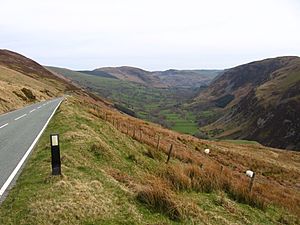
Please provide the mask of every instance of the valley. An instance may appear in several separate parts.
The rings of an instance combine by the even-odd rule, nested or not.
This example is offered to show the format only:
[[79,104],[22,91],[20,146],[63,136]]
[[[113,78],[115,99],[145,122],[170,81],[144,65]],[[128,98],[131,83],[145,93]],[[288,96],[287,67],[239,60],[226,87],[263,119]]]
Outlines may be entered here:
[[[50,70],[63,75],[67,78],[76,82],[88,90],[105,98],[109,99],[116,104],[120,108],[124,108],[133,112],[130,114],[142,119],[160,124],[167,128],[192,135],[198,133],[198,127],[196,119],[196,114],[182,106],[195,96],[199,91],[197,84],[205,86],[216,76],[221,72],[216,70],[210,71],[183,71],[181,75],[179,71],[152,72],[155,74],[162,74],[163,78],[159,86],[156,82],[156,86],[142,84],[139,82],[132,82],[133,78],[125,80],[122,72],[122,79],[114,78],[112,74],[107,73],[113,69],[103,69],[102,73],[89,71],[83,71],[79,72],[61,68],[47,67]],[[167,88],[167,80],[170,80],[171,86]]]
[[189,104],[189,108],[195,113],[205,111],[215,112],[217,115],[214,119],[208,123],[203,122],[201,130],[208,134],[212,137],[226,139],[246,139],[260,142],[262,144],[274,147],[297,150],[300,150],[300,122],[299,118],[300,104],[300,57],[281,57],[263,60],[249,63],[227,70],[210,84],[207,89],[200,92],[196,98]]
[[111,100],[118,109],[135,117],[160,124],[165,127],[183,133],[190,134],[203,139],[220,139],[231,140],[238,139],[255,141],[268,146],[296,150],[300,150],[300,123],[298,114],[299,110],[300,82],[300,61],[299,57],[286,56],[253,62],[222,71],[218,70],[172,70],[151,72],[132,67],[102,68],[91,71],[83,71],[79,72],[61,68],[49,67],[50,71],[54,71],[84,87],[88,90],[98,95]]
[[0,225],[300,225],[300,2],[295,0],[279,1],[219,1],[177,1],[167,0],[93,1],[10,0],[1,2],[0,39]]
[[[9,69],[10,73],[1,72],[3,83],[2,90],[1,111],[6,112],[46,99],[50,99],[65,95],[65,99],[61,104],[29,158],[19,178],[0,207],[0,224],[141,224],[272,224],[299,224],[300,200],[300,156],[299,152],[266,147],[254,141],[237,140],[233,141],[205,140],[167,129],[157,124],[127,115],[119,110],[115,103],[98,96],[71,80],[50,72],[37,63],[19,54],[8,51],[0,51],[0,63],[4,72]],[[61,150],[62,176],[51,176],[51,159],[49,137],[52,133],[60,133]],[[244,172],[249,169],[256,172],[253,188],[249,190],[250,179]],[[205,117],[212,116],[212,107],[202,112]],[[171,112],[168,119],[179,120]],[[194,102],[188,102],[183,105],[189,107]],[[43,95],[46,86],[48,95]],[[26,91],[22,91],[23,87],[31,91]],[[91,84],[96,81],[92,78]],[[209,87],[202,90],[208,91]]]

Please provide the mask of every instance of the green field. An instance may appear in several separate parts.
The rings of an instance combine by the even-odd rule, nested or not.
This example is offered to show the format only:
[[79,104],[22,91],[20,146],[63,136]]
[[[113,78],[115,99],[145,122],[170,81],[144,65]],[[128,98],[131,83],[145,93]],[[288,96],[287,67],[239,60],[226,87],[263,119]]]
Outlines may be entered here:
[[196,120],[196,115],[191,112],[186,111],[182,105],[185,102],[189,99],[196,93],[197,89],[177,88],[154,88],[131,82],[115,79],[96,76],[59,68],[53,68],[49,68],[75,81],[89,90],[95,93],[127,108],[134,111],[139,118],[160,124],[166,127],[183,133],[194,134],[198,131]]
[[198,127],[195,121],[196,119],[194,114],[184,111],[183,110],[183,114],[175,113],[170,110],[165,110],[161,112],[164,116],[165,115],[167,121],[170,121],[172,124],[171,129],[175,130],[182,133],[193,134],[194,134],[198,131]]

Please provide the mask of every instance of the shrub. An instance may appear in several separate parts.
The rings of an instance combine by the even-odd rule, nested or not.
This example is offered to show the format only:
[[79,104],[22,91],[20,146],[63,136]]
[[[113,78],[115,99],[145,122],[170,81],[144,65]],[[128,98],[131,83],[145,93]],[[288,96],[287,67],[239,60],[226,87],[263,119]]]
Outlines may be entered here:
[[27,98],[31,101],[37,100],[36,99],[36,97],[31,90],[26,88],[22,88],[21,90]]
[[129,154],[127,157],[128,160],[133,162],[136,163],[138,162],[138,160],[135,154]]
[[128,115],[132,116],[133,117],[137,117],[136,113],[131,109],[128,108],[123,105],[118,104],[114,104],[114,107],[120,111],[127,114]]
[[101,146],[97,143],[93,143],[90,148],[89,150],[92,154],[93,152],[94,157],[98,160],[100,159],[102,155],[101,152]]

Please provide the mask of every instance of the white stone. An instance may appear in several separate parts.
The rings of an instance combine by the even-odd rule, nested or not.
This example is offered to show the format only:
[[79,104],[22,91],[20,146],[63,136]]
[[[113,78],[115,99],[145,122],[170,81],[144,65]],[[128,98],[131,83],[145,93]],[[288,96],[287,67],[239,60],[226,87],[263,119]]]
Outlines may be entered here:
[[203,151],[207,154],[211,153],[210,152],[210,149],[206,149]]
[[253,177],[254,173],[253,171],[249,170],[247,170],[246,173],[247,176],[251,178]]

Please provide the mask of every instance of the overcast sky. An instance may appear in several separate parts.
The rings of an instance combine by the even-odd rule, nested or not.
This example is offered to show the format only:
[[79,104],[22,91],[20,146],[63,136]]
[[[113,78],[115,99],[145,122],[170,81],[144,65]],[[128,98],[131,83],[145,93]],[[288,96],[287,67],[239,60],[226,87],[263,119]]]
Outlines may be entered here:
[[300,0],[151,0],[18,0],[0,0],[0,48],[13,50],[23,54],[43,64],[78,69],[90,69],[106,66],[130,65],[150,70],[162,70],[172,68],[182,69],[209,68],[228,68],[244,63],[265,58],[286,55],[300,55]]

